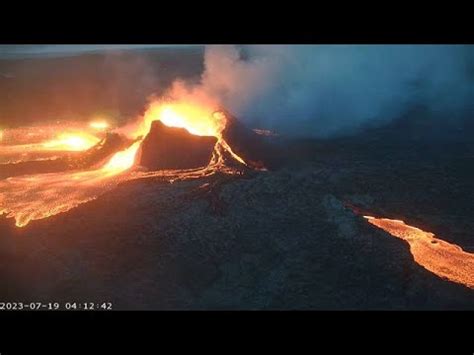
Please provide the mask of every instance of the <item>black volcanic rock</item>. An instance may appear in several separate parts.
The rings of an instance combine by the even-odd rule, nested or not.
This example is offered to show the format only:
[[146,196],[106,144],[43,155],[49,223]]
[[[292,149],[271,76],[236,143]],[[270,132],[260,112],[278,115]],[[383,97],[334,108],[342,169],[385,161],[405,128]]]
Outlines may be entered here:
[[[219,310],[291,309],[304,310],[433,310],[474,309],[474,291],[435,276],[415,262],[407,243],[371,226],[361,217],[344,208],[345,199],[339,197],[342,180],[354,176],[352,171],[331,166],[323,167],[311,164],[258,174],[249,179],[236,176],[215,192],[226,206],[221,217],[211,211],[205,194],[198,198],[186,197],[205,186],[213,186],[222,176],[216,175],[171,184],[138,180],[122,184],[112,191],[91,202],[47,219],[35,221],[22,230],[14,226],[12,220],[0,219],[0,279],[5,286],[0,291],[0,296],[3,301],[46,302],[52,300],[64,304],[72,299],[77,302],[113,302],[113,310]],[[374,200],[381,195],[372,189]]]
[[152,170],[171,169],[186,169],[202,167],[207,165],[211,158],[214,147],[217,142],[217,138],[213,137],[193,135],[183,128],[168,127],[159,121],[153,122],[149,133],[144,140],[142,146],[142,152],[140,161],[140,165]]
[[251,129],[247,127],[233,116],[228,113],[223,111],[227,119],[226,126],[222,133],[223,137],[235,153],[241,157],[250,167],[257,168],[273,168],[278,164],[277,160],[281,157],[280,153],[276,151],[276,148],[267,142],[264,137],[256,133]]

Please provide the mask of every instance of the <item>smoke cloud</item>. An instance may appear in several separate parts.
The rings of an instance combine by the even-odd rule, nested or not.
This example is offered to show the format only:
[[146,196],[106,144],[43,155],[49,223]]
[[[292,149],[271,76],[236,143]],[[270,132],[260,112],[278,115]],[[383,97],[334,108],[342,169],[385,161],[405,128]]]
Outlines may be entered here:
[[[249,46],[206,46],[204,62],[205,68],[198,86],[186,87],[191,94],[213,98],[251,126],[280,130],[290,134],[312,136],[326,136],[350,132],[371,125],[383,124],[395,119],[411,108],[422,105],[435,117],[451,120],[466,116],[473,112],[474,84],[474,46],[420,45],[293,45],[286,46],[253,45]],[[185,84],[177,81],[173,90],[182,92]]]

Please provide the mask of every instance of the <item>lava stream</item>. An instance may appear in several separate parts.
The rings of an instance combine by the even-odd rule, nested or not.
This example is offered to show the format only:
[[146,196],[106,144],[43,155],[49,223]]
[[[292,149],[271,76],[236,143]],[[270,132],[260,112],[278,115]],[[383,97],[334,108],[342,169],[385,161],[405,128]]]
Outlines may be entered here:
[[[179,102],[173,104],[157,102],[150,105],[143,118],[135,124],[118,130],[134,140],[133,144],[125,150],[116,153],[107,161],[97,168],[84,171],[65,172],[13,177],[0,181],[0,215],[6,214],[7,218],[15,218],[17,226],[21,227],[26,225],[32,220],[43,219],[69,210],[81,204],[92,200],[115,187],[122,181],[154,177],[164,178],[170,181],[203,177],[213,174],[218,171],[228,174],[237,174],[241,172],[227,165],[224,155],[226,151],[234,159],[240,163],[246,165],[245,161],[234,152],[221,135],[226,123],[226,116],[219,112],[214,112],[208,107]],[[165,125],[184,128],[193,135],[215,136],[217,140],[211,160],[207,166],[198,169],[167,171],[144,172],[139,169],[130,169],[136,165],[137,156],[144,138],[149,133],[152,121],[161,120]],[[83,143],[88,143],[77,139],[60,139],[56,142],[58,146],[68,145],[78,149],[83,147]],[[102,124],[94,124],[96,129],[107,128]]]
[[404,240],[409,243],[411,252],[415,261],[426,269],[440,277],[474,288],[474,254],[463,251],[461,247],[436,238],[434,234],[406,224],[402,221],[383,218],[377,218],[369,216],[364,216],[371,224],[387,232],[393,236]]
[[4,130],[0,142],[0,164],[43,160],[56,158],[62,154],[86,151],[98,143],[103,137],[103,133],[78,124],[69,122],[64,124],[65,128],[54,125],[50,126],[42,126],[30,128],[20,128]]
[[98,169],[85,171],[53,173],[14,177],[0,181],[0,215],[5,213],[8,218],[15,218],[16,226],[23,227],[33,220],[43,219],[71,209],[81,204],[92,200],[115,187],[127,177],[121,173],[133,166],[136,153],[139,147],[138,141],[124,151],[116,153],[105,165]]

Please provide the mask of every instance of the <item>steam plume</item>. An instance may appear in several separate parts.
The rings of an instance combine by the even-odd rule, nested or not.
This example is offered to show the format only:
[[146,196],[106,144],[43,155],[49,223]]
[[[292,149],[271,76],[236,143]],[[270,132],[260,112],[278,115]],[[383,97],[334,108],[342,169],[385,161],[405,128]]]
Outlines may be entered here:
[[[396,118],[415,105],[423,105],[435,116],[450,120],[467,115],[473,111],[474,85],[474,46],[418,45],[340,45],[282,46],[254,45],[250,46],[210,46],[206,48],[204,61],[205,69],[202,75],[200,85],[186,88],[191,93],[215,99],[250,125],[279,130],[298,135],[324,136],[348,132],[369,125],[385,123]],[[173,90],[183,92],[184,83],[177,82]]]

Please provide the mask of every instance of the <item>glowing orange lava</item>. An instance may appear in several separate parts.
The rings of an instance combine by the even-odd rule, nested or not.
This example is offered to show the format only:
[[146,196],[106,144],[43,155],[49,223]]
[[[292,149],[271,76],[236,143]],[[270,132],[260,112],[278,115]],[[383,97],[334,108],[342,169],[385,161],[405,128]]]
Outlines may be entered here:
[[4,129],[0,143],[0,164],[52,159],[65,154],[85,151],[97,144],[104,136],[104,134],[80,123],[70,122],[62,122],[60,123],[53,123],[49,126],[36,126],[25,128],[20,128]]
[[463,251],[460,247],[437,238],[431,233],[406,224],[402,221],[368,216],[364,216],[370,223],[398,238],[402,239],[408,242],[410,246],[410,250],[416,262],[431,272],[443,278],[474,288],[474,254]]
[[[150,105],[143,117],[136,123],[117,130],[135,141],[131,146],[124,150],[116,153],[99,167],[85,171],[79,171],[12,177],[0,181],[0,214],[6,214],[7,218],[15,218],[17,227],[25,226],[32,220],[43,219],[71,209],[81,204],[92,200],[115,187],[122,181],[154,177],[164,178],[170,181],[208,176],[218,171],[229,174],[239,173],[235,168],[231,168],[226,165],[224,157],[225,152],[245,166],[245,161],[233,152],[221,135],[228,119],[222,112],[215,112],[215,108],[204,104],[193,104],[186,102],[166,102],[156,101]],[[185,128],[190,134],[205,136],[215,136],[217,140],[211,160],[207,166],[197,169],[170,171],[145,172],[139,169],[132,169],[136,164],[137,156],[144,138],[149,133],[152,122],[160,119],[167,126]],[[35,145],[45,149],[78,151],[85,150],[99,142],[99,138],[85,130],[78,133],[63,133],[51,140]],[[97,123],[90,127],[101,130],[105,125]]]
[[112,173],[119,173],[124,171],[130,168],[134,165],[136,157],[137,152],[140,146],[140,141],[136,141],[132,146],[125,150],[117,153],[103,166],[102,170]]
[[104,120],[97,120],[99,121],[94,121],[89,124],[90,127],[97,130],[105,130],[109,128],[110,127],[109,123]]
[[4,192],[0,196],[0,215],[5,213],[8,218],[15,218],[17,227],[25,226],[32,220],[43,219],[71,209],[83,203],[93,200],[104,193],[114,188],[120,182],[127,178],[122,174],[133,166],[136,153],[139,147],[139,141],[125,150],[118,152],[101,168],[84,171],[54,173],[15,177],[0,181],[0,191]]
[[83,151],[89,149],[100,141],[100,139],[92,135],[82,132],[78,132],[74,133],[64,133],[60,134],[57,138],[43,143],[42,146],[46,150],[71,151]]
[[184,128],[191,134],[202,136],[212,136],[216,137],[218,141],[214,150],[215,158],[210,162],[209,167],[216,166],[222,167],[223,163],[222,159],[222,151],[226,151],[236,160],[241,164],[246,165],[244,159],[237,155],[231,148],[222,136],[222,132],[226,126],[227,119],[224,113],[204,104],[200,105],[193,104],[186,102],[172,102],[174,103],[156,101],[150,105],[143,118],[138,125],[132,129],[132,136],[137,139],[144,136],[149,132],[152,122],[159,120],[166,125],[170,127],[175,127]]
[[138,126],[131,132],[135,138],[146,135],[150,130],[152,122],[159,120],[164,124],[171,127],[185,128],[191,134],[202,136],[214,136],[219,138],[223,129],[225,128],[225,116],[221,116],[217,114],[213,114],[214,110],[210,107],[196,105],[184,102],[172,102],[174,103],[156,101],[151,103],[143,118],[140,121]]

